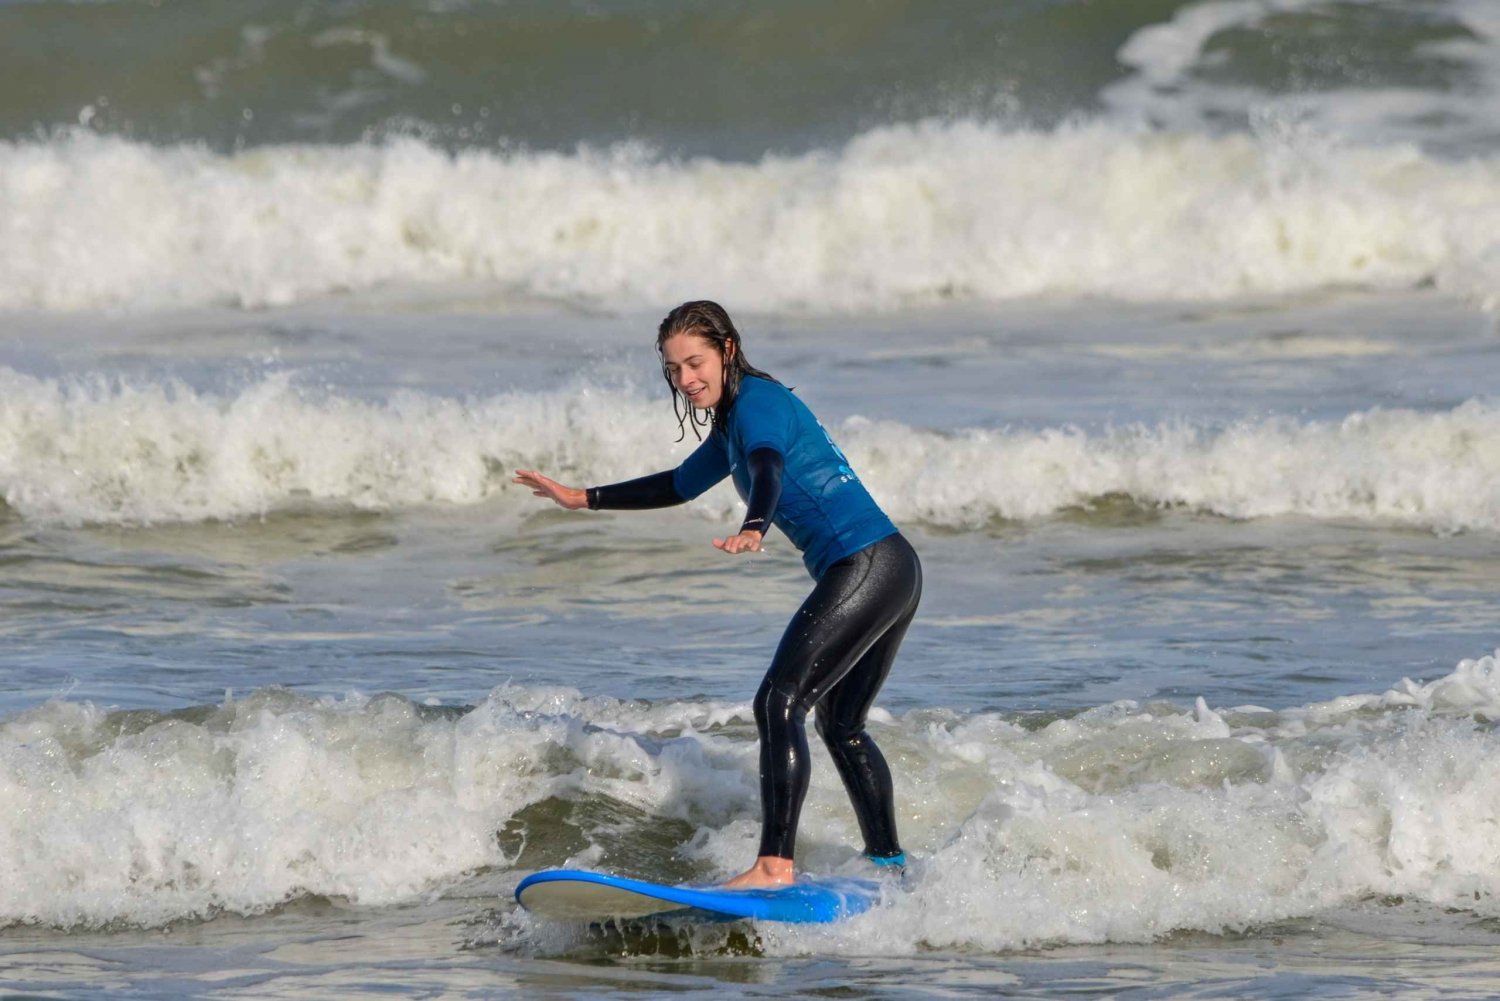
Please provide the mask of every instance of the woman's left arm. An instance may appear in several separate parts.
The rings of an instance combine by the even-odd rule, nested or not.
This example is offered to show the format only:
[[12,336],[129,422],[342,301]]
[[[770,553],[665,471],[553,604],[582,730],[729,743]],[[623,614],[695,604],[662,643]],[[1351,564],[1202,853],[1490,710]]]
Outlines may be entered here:
[[770,525],[781,495],[784,460],[782,454],[774,448],[763,447],[753,450],[746,458],[746,466],[750,481],[746,515],[738,534],[724,539],[713,539],[715,547],[733,554],[759,551],[766,531]]

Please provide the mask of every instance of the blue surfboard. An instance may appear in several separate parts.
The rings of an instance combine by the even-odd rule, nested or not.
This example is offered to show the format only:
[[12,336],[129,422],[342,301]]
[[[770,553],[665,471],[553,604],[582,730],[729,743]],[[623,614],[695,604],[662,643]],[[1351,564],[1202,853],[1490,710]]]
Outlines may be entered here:
[[727,920],[750,918],[759,920],[800,923],[829,923],[867,911],[880,897],[880,884],[871,880],[840,877],[800,878],[791,887],[728,890],[709,886],[666,885],[590,871],[561,869],[541,871],[523,879],[516,888],[516,900],[527,910],[545,918],[570,921],[594,921],[679,916]]

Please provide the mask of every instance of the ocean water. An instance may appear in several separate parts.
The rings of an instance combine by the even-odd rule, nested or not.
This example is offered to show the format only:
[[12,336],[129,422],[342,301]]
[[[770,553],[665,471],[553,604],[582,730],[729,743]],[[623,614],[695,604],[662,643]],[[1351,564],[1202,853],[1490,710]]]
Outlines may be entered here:
[[[1500,986],[1500,395],[1500,8],[1488,0],[1053,0],[1027,3],[341,2],[0,1],[0,829],[0,990],[24,997],[1056,997],[1493,997]],[[686,454],[651,345],[659,317],[680,300],[708,296],[731,309],[755,364],[797,387],[922,554],[928,590],[871,726],[894,765],[908,869],[871,913],[826,929],[755,924],[574,927],[534,922],[510,897],[523,874],[565,864],[685,882],[737,873],[755,852],[759,817],[751,696],[808,578],[787,542],[735,560],[712,549],[741,508],[727,485],[678,510],[562,513],[509,483],[518,466],[592,484],[667,468]],[[862,874],[857,827],[830,764],[817,748],[798,864],[814,872]]]

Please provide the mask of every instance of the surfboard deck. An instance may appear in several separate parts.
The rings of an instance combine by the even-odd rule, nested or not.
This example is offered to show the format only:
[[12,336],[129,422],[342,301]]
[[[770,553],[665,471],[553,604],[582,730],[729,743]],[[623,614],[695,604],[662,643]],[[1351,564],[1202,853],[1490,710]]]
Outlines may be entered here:
[[516,900],[530,912],[549,919],[571,921],[596,921],[676,916],[721,920],[750,919],[797,923],[829,923],[867,911],[881,897],[878,881],[844,877],[803,877],[791,886],[781,888],[728,890],[715,887],[671,885],[583,870],[558,869],[539,872],[522,879],[515,892]]

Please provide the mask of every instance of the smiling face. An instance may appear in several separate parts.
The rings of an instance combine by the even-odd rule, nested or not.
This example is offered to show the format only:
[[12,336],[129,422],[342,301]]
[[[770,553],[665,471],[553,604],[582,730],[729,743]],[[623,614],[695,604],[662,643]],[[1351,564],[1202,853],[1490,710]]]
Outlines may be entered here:
[[718,405],[724,394],[725,370],[724,360],[715,344],[697,334],[683,333],[668,337],[661,345],[663,364],[672,385],[695,410],[706,410]]

